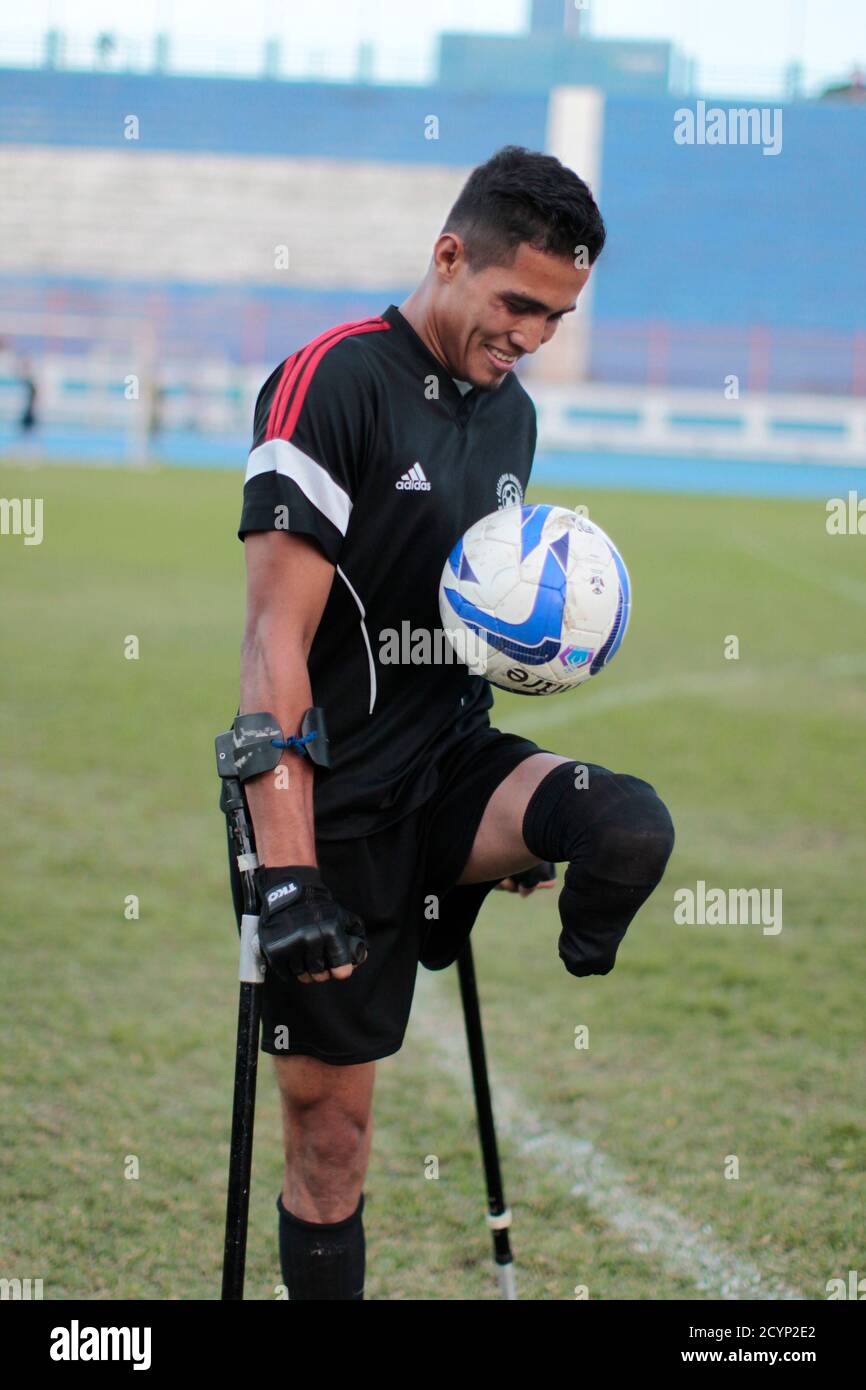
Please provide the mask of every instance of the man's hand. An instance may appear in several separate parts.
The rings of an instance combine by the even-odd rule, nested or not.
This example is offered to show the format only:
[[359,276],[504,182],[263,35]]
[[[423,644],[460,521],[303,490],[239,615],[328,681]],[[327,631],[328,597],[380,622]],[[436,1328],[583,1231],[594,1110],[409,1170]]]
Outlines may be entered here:
[[257,870],[256,879],[261,905],[258,933],[261,952],[268,964],[286,982],[296,979],[303,983],[347,979],[366,958],[367,950],[363,923],[359,917],[338,904],[322,881],[319,870],[312,866],[279,868],[263,867]]
[[543,861],[532,868],[513,875],[503,880],[497,885],[498,889],[511,892],[519,892],[521,897],[526,897],[537,888],[549,889],[556,885],[556,866],[549,862]]

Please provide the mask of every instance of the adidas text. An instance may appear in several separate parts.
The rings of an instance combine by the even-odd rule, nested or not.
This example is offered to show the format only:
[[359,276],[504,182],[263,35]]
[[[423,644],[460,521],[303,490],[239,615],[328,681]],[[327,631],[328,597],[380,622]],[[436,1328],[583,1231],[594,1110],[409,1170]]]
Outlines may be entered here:
[[431,491],[431,486],[421,466],[417,461],[395,484],[396,490]]

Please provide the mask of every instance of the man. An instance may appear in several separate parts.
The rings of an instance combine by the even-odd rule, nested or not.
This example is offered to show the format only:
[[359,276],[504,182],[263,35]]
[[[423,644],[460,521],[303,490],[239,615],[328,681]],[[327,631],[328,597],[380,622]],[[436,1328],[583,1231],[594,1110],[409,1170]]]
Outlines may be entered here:
[[327,331],[280,364],[259,393],[239,534],[245,540],[249,602],[242,650],[241,713],[271,712],[290,738],[310,705],[325,709],[333,766],[323,770],[288,748],[278,769],[246,783],[259,858],[260,942],[269,966],[264,987],[262,1048],[275,1056],[284,1123],[286,1170],[278,1205],[282,1274],[291,1299],[362,1299],[364,1278],[363,1187],[371,1139],[371,1103],[376,1060],[400,1050],[419,963],[440,969],[455,959],[488,890],[504,882],[512,890],[550,881],[551,863],[568,863],[560,899],[560,957],[574,975],[607,974],[630,920],[661,877],[674,840],[670,816],[648,783],[589,764],[588,777],[575,775],[576,762],[490,727],[491,688],[460,664],[394,665],[378,659],[386,630],[436,631],[438,578],[454,543],[476,519],[522,500],[537,438],[533,405],[514,373],[515,363],[547,342],[576,303],[605,240],[603,221],[587,185],[552,156],[507,146],[471,174],[438,237],[425,278],[399,308]]
[[37,423],[36,405],[38,392],[36,377],[29,359],[22,358],[19,374],[23,391],[24,404],[19,419],[19,428],[23,435],[28,435],[34,431]]

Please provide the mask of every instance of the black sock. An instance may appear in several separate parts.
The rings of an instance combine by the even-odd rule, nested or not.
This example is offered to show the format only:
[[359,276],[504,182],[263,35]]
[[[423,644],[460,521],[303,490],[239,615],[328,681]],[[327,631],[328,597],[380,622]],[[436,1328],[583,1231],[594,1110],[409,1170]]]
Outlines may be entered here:
[[279,1217],[279,1247],[282,1273],[290,1301],[311,1300],[363,1300],[365,1265],[365,1243],[362,1217],[365,1198],[362,1192],[357,1208],[352,1215],[336,1223],[314,1223],[300,1219],[284,1207],[281,1194],[276,1198]]
[[558,904],[563,929],[559,939],[559,954],[569,972],[576,976],[605,975],[613,969],[618,947],[636,913],[660,880],[674,844],[674,831],[669,812],[651,785],[629,774],[617,774],[601,766],[568,761],[555,767],[542,779],[528,801],[523,820],[523,838],[528,848],[542,860],[568,863]]

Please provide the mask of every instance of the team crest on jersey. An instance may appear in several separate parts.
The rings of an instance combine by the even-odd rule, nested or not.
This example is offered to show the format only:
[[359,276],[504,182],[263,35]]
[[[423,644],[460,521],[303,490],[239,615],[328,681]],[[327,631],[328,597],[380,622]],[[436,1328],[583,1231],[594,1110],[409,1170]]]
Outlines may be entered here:
[[522,504],[523,498],[523,490],[519,479],[513,473],[505,473],[498,479],[496,487],[497,499],[497,505],[499,509]]

